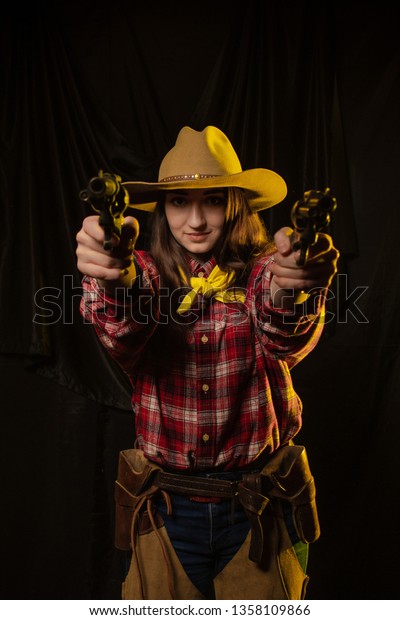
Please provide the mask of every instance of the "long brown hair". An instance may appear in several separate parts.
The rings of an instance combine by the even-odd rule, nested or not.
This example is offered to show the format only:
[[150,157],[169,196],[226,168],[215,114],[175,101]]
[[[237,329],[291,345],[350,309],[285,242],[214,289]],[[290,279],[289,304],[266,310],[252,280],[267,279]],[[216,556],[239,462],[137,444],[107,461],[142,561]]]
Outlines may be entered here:
[[[185,335],[189,326],[184,317],[179,316],[176,311],[181,296],[187,286],[183,280],[181,271],[185,273],[188,282],[190,281],[189,264],[185,257],[185,250],[176,241],[170,231],[165,212],[164,200],[160,200],[154,212],[151,223],[150,244],[150,251],[159,271],[161,288],[169,290],[169,295],[160,295],[160,312],[169,319],[158,326],[149,344],[148,351],[154,372],[168,372],[171,363],[184,363]],[[253,264],[256,259],[272,249],[272,241],[259,215],[251,210],[242,190],[235,188],[226,188],[227,203],[224,229],[220,239],[213,251],[218,266],[229,273],[235,272],[235,287],[246,287],[247,280]]]

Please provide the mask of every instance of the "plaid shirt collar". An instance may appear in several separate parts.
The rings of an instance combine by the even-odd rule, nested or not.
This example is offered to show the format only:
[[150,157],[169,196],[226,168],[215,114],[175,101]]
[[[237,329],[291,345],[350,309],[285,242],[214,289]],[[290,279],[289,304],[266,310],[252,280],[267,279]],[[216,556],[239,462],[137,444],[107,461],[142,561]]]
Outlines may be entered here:
[[188,261],[189,268],[192,274],[197,277],[202,277],[204,276],[208,277],[213,269],[216,265],[216,259],[212,256],[209,260],[205,262],[201,262],[197,259],[187,254],[186,257],[187,263]]

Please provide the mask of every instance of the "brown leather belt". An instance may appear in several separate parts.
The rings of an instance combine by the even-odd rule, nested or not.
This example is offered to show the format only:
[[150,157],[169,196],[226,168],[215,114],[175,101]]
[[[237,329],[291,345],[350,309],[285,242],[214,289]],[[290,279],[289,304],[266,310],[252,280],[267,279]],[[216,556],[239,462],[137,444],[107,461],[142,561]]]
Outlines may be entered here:
[[235,498],[238,494],[238,487],[239,481],[231,481],[213,478],[192,476],[159,471],[155,474],[154,483],[165,491],[183,495],[207,497],[215,497],[229,499]]

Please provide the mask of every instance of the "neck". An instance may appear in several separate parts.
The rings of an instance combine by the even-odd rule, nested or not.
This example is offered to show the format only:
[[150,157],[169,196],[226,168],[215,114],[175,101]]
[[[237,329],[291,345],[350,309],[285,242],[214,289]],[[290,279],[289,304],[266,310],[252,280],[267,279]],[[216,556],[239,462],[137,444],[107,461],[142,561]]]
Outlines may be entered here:
[[214,253],[210,252],[202,254],[190,253],[192,252],[187,252],[188,256],[192,258],[198,262],[202,264],[204,264],[210,260],[212,258],[213,254]]

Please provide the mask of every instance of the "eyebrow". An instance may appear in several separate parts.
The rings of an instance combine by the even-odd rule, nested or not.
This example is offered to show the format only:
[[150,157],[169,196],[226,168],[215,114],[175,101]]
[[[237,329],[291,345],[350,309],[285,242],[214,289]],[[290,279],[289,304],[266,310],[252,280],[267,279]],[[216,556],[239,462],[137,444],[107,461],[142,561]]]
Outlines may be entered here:
[[[212,189],[209,189],[204,191],[204,195],[207,195],[219,193],[224,193],[224,188],[216,188]],[[181,195],[188,195],[188,194],[190,190],[177,189],[175,190],[171,189],[166,191],[169,193]]]

